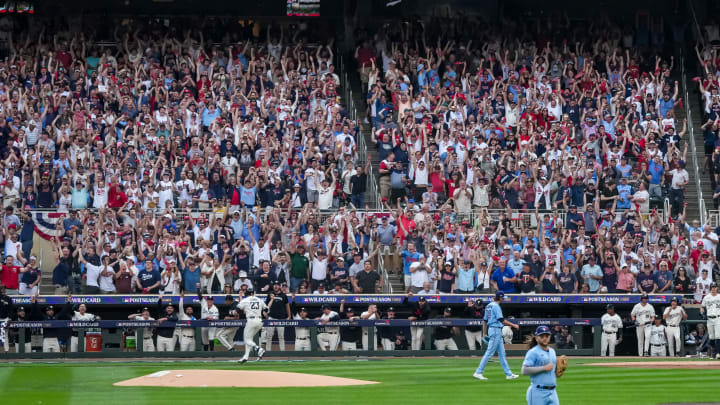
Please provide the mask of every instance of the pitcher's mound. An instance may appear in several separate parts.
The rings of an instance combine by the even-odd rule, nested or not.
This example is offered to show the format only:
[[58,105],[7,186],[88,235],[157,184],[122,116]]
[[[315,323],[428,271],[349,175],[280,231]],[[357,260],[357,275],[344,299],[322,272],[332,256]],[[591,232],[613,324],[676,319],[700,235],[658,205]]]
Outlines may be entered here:
[[714,361],[648,361],[644,362],[614,362],[592,363],[586,364],[593,366],[619,367],[624,368],[642,368],[665,369],[720,369],[720,362]]
[[378,382],[319,375],[286,372],[239,370],[215,370],[191,369],[189,370],[166,370],[143,376],[115,383],[114,386],[143,386],[166,387],[311,387],[344,386],[377,384]]

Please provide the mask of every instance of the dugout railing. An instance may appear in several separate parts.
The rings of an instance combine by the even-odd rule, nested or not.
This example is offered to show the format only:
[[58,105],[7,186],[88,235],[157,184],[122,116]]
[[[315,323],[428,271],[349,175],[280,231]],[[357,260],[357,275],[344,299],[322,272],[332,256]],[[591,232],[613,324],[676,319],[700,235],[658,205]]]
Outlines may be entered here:
[[[270,350],[266,352],[265,357],[353,357],[376,356],[383,357],[434,356],[482,356],[485,346],[470,351],[462,344],[465,339],[462,333],[455,338],[460,350],[433,350],[433,329],[440,326],[480,326],[482,322],[476,319],[439,318],[425,321],[393,320],[368,320],[331,322],[323,324],[315,320],[265,320],[263,325],[288,328],[305,327],[310,329],[311,351],[284,351]],[[23,344],[18,345],[18,352],[0,355],[0,359],[25,359],[90,358],[107,357],[112,358],[135,357],[168,357],[179,358],[216,357],[220,358],[239,357],[242,348],[232,351],[202,351],[201,339],[195,338],[195,351],[143,352],[143,328],[168,327],[195,328],[195,336],[200,336],[203,327],[242,327],[246,324],[244,320],[163,322],[151,321],[106,320],[92,322],[84,321],[43,321],[9,322],[7,328],[17,330],[18,341],[25,342],[25,336],[31,329],[46,328],[72,328],[79,335],[77,352],[44,353],[40,352],[26,353]],[[343,351],[340,347],[334,351],[320,351],[317,344],[318,327],[346,327],[348,326],[361,326],[367,334],[368,342],[377,342],[377,329],[388,327],[410,328],[419,327],[423,328],[423,350],[380,350],[380,344],[368,345],[368,350]],[[589,327],[593,329],[592,347],[582,347],[570,349],[558,349],[559,354],[582,356],[600,355],[600,318],[573,318],[555,319],[529,318],[512,320],[522,328],[527,327],[525,334],[531,333],[537,325],[581,327]],[[90,352],[84,351],[84,332],[102,330],[104,337],[109,330],[117,331],[132,328],[136,330],[136,343],[134,350],[106,349]],[[520,343],[505,347],[509,355],[521,355],[526,351]],[[254,340],[258,343],[259,333]]]

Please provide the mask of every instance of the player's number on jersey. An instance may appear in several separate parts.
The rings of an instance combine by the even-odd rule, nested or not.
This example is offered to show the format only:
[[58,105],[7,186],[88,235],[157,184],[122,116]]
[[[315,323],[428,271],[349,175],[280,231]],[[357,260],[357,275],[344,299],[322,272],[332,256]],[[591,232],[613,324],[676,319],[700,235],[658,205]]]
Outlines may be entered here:
[[258,308],[259,310],[259,302],[252,302],[251,305],[251,309],[257,310]]

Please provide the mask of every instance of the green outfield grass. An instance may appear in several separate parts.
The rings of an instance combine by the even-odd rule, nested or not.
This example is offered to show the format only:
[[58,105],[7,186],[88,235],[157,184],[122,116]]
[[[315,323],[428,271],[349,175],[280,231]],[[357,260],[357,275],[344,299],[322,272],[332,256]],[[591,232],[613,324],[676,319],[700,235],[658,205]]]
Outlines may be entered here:
[[[348,360],[280,362],[271,360],[243,365],[227,362],[174,361],[146,363],[95,362],[69,363],[38,362],[34,363],[0,364],[0,399],[3,404],[76,404],[93,403],[102,405],[121,403],[126,405],[184,403],[203,405],[208,403],[277,404],[395,404],[524,404],[529,379],[523,376],[513,381],[506,381],[497,361],[490,364],[485,373],[490,381],[479,381],[471,378],[479,358],[417,358],[413,359],[383,359],[364,361]],[[562,404],[636,405],[675,402],[708,402],[720,400],[717,390],[720,370],[695,370],[625,369],[583,365],[597,360],[571,359],[569,372],[559,380],[558,393]],[[115,387],[113,383],[163,370],[188,368],[262,370],[309,373],[378,381],[378,385],[350,387],[306,388],[184,388]],[[510,366],[519,375],[521,359],[510,359]]]

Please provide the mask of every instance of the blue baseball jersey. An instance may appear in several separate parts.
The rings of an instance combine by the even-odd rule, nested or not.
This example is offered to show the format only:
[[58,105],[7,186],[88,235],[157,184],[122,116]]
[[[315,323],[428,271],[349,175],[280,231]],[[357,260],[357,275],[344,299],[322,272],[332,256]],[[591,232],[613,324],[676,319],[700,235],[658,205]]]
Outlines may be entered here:
[[484,319],[488,324],[489,334],[493,334],[502,329],[503,325],[502,320],[504,319],[501,308],[499,304],[495,302],[492,302],[486,306],[485,312]]
[[554,349],[549,347],[547,351],[544,350],[538,345],[529,350],[526,355],[522,366],[534,367],[543,366],[551,362],[554,364],[552,371],[546,371],[530,376],[532,386],[535,387],[536,385],[545,386],[556,386],[556,380],[555,370],[556,366],[556,353]]

